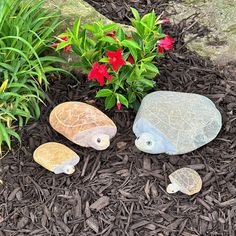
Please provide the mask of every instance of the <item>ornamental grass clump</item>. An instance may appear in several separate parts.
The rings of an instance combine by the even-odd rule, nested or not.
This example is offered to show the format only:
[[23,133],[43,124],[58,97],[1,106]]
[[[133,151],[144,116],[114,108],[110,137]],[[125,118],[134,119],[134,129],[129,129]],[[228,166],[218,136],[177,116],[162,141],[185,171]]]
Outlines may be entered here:
[[43,88],[47,88],[49,83],[45,74],[49,72],[62,71],[61,69],[55,68],[51,64],[55,62],[63,62],[65,61],[57,57],[47,56],[43,54],[46,50],[50,48],[50,44],[52,40],[52,35],[60,20],[57,13],[51,13],[41,7],[45,1],[31,0],[1,0],[0,3],[0,149],[3,143],[6,143],[9,149],[11,148],[11,137],[16,137],[20,142],[20,137],[17,131],[18,127],[22,127],[26,123],[32,118],[38,118],[40,115],[39,102],[43,100],[44,96]]
[[100,21],[90,24],[81,25],[79,20],[76,21],[72,30],[68,29],[66,33],[61,34],[58,38],[60,42],[57,45],[57,50],[64,49],[66,51],[72,49],[79,57],[79,61],[73,65],[81,68],[87,74],[92,86],[98,86],[96,98],[105,97],[105,108],[110,109],[116,105],[119,110],[122,104],[128,108],[135,108],[146,94],[155,86],[155,77],[159,72],[154,58],[163,57],[165,50],[171,50],[173,46],[173,40],[170,36],[163,33],[161,27],[162,23],[168,23],[170,19],[161,19],[157,17],[154,11],[141,17],[136,9],[131,8],[134,18],[130,20],[134,29],[129,32],[125,31],[122,26],[115,23],[105,25]]

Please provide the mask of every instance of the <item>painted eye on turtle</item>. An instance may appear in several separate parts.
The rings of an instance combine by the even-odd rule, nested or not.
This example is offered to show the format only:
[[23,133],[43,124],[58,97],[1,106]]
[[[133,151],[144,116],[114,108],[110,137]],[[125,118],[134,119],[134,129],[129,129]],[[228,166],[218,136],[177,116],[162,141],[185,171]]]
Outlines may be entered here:
[[152,145],[152,142],[151,141],[147,141],[146,143],[148,146]]
[[100,137],[99,139],[98,137],[97,142],[100,143],[101,141]]

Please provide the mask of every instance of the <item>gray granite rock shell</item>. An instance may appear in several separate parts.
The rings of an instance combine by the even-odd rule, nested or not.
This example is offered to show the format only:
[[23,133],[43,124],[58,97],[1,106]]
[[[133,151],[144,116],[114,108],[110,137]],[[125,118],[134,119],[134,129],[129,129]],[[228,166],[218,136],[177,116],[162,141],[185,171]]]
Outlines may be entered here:
[[[157,136],[154,138],[163,140],[164,150],[158,152],[158,148],[154,145],[155,151],[152,150],[148,153],[158,153],[165,152],[169,154],[183,154],[194,150],[208,143],[214,139],[220,131],[222,124],[222,120],[220,112],[216,108],[213,102],[206,97],[198,94],[177,92],[165,91],[158,91],[149,94],[144,97],[134,122],[133,129],[136,136],[139,137],[144,133],[151,133]],[[135,145],[139,148],[139,145]]]

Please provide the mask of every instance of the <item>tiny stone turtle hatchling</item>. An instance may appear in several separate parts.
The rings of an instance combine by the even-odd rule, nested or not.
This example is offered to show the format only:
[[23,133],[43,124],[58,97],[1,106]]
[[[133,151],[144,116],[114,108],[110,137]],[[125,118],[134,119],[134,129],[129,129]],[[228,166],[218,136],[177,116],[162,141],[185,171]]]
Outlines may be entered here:
[[199,192],[201,190],[202,186],[202,182],[201,178],[198,173],[194,170],[190,168],[182,168],[175,171],[171,174],[169,176],[170,182],[171,180],[171,184],[168,185],[166,191],[169,193],[175,193],[179,191],[180,191],[185,194],[190,195],[192,195]]
[[75,170],[74,166],[80,161],[80,159],[78,155],[72,150],[66,146],[62,144],[54,142],[49,142],[39,146],[33,153],[33,157],[35,161],[36,162],[48,170],[53,172],[56,174],[64,173],[67,174],[72,174]]
[[81,146],[87,147],[91,147],[97,150],[103,150],[110,146],[110,139],[114,137],[117,131],[116,126],[111,119],[102,112],[96,108],[88,104],[81,102],[74,102],[70,101],[70,102],[61,103],[54,108],[50,114],[49,121],[52,127],[58,132],[63,135],[71,141]]
[[134,122],[133,130],[137,138],[135,142],[136,147],[142,151],[153,154],[166,153],[170,155],[183,154],[194,150],[206,144],[215,138],[221,129],[222,124],[222,120],[220,112],[216,108],[213,102],[209,99],[201,95],[190,93],[186,93],[166,91],[158,91],[146,95],[142,101]]

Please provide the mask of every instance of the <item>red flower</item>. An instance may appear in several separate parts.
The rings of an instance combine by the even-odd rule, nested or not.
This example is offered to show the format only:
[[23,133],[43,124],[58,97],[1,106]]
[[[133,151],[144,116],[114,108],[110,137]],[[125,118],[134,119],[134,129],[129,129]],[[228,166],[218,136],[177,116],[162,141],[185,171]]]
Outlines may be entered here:
[[103,77],[105,77],[109,80],[113,79],[112,78],[112,76],[108,74],[107,67],[106,69],[106,64],[99,65],[99,63],[97,62],[92,65],[92,68],[88,76],[89,81],[90,80],[95,79],[99,82],[100,86],[103,86],[105,82],[104,83],[105,78]]
[[118,110],[121,110],[121,104],[119,100],[118,99],[116,105]]
[[128,60],[127,58],[128,62],[130,62],[132,64],[134,64],[134,59],[132,55],[131,54],[128,56]]
[[114,31],[111,33],[106,34],[106,36],[109,36],[113,38],[114,39],[116,39],[116,31]]
[[128,36],[127,38],[132,40],[134,38],[132,36]]
[[67,45],[66,48],[65,46],[63,50],[66,52],[70,50],[71,49],[71,45]]
[[116,52],[110,51],[106,52],[106,54],[109,58],[109,62],[107,63],[111,64],[114,71],[118,71],[119,66],[122,66],[126,64],[126,63],[122,58],[121,49],[119,48]]
[[159,53],[164,53],[164,49],[167,50],[172,50],[173,46],[174,40],[173,38],[167,35],[166,37],[165,35],[165,38],[159,41],[158,50]]
[[161,20],[160,23],[169,23],[170,21],[170,19],[168,18]]
[[160,46],[158,46],[158,52],[162,54],[164,53],[164,48],[163,48]]
[[[60,42],[67,41],[68,41],[68,37],[64,36],[65,37],[58,38],[57,42],[58,40],[58,43],[54,43],[49,46],[53,47],[57,47],[58,46]],[[68,46],[65,46],[63,50],[65,51],[69,51],[71,49],[71,45],[66,45]]]

